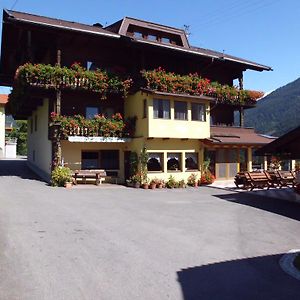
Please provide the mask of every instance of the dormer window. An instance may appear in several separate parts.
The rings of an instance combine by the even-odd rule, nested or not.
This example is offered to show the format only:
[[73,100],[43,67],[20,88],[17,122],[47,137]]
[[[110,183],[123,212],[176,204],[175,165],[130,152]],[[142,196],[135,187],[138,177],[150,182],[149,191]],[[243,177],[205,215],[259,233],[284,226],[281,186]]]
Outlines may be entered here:
[[170,44],[171,43],[170,39],[166,37],[162,37],[161,40],[162,43]]
[[141,39],[143,38],[143,34],[140,32],[134,32],[134,38]]
[[150,34],[147,36],[147,39],[150,41],[157,41],[157,36]]

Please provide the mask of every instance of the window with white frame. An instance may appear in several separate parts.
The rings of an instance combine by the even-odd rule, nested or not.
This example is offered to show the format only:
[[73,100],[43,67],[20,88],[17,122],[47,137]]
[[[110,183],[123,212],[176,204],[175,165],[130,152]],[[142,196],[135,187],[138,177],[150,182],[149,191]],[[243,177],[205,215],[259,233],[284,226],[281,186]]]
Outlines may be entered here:
[[170,119],[170,102],[169,100],[161,99],[154,99],[153,102],[153,117],[156,118],[166,119]]
[[149,157],[148,158],[147,167],[149,172],[154,171],[163,171],[163,153],[148,153]]
[[186,170],[198,170],[198,153],[192,152],[190,153],[186,152],[185,155],[185,166]]
[[201,103],[193,103],[191,104],[192,120],[195,121],[206,121],[206,105]]
[[170,171],[177,171],[181,169],[181,153],[167,153],[167,170]]
[[187,103],[182,101],[174,101],[174,107],[175,115],[175,119],[180,120],[187,120]]

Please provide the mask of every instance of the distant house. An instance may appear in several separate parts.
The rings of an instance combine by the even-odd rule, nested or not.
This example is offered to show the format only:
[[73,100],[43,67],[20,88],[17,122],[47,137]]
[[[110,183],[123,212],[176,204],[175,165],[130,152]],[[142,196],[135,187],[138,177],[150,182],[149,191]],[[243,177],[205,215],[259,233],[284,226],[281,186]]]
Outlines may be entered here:
[[[124,181],[130,175],[133,153],[139,154],[143,148],[147,148],[149,177],[167,179],[171,174],[177,179],[186,179],[193,173],[200,177],[204,160],[210,160],[210,169],[218,179],[233,178],[236,172],[264,166],[264,162],[253,156],[253,151],[273,140],[253,132],[253,128],[244,128],[244,110],[253,107],[261,93],[243,90],[243,72],[247,70],[270,71],[270,67],[220,52],[191,46],[184,30],[127,17],[104,28],[98,23],[93,26],[19,12],[4,10],[3,17],[0,74],[0,84],[13,87],[9,102],[9,107],[15,118],[28,120],[28,163],[44,177],[49,178],[52,164],[63,163],[74,169],[102,169]],[[233,86],[234,79],[239,81],[239,88]],[[236,111],[240,119],[235,119]]]

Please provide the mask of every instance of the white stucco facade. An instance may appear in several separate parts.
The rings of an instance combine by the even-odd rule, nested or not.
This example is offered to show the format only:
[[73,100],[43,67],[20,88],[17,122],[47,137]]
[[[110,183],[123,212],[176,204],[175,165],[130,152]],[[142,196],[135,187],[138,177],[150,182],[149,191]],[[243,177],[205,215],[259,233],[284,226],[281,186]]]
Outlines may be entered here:
[[28,119],[28,162],[30,167],[40,175],[43,179],[49,180],[51,172],[51,161],[52,153],[51,142],[48,138],[48,117],[49,119],[48,99],[44,99],[43,104],[36,109]]

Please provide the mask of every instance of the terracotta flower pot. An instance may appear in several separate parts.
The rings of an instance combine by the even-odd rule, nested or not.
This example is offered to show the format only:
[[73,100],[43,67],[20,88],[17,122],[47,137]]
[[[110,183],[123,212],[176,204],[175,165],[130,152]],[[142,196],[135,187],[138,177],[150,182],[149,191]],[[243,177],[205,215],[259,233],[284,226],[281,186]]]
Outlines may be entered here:
[[150,189],[153,190],[156,188],[156,184],[155,183],[151,183],[149,186]]
[[147,184],[142,184],[142,188],[144,189],[148,189],[149,187],[149,185]]
[[72,182],[66,182],[64,186],[66,187],[64,188],[72,188],[72,184],[73,186]]
[[163,184],[158,184],[157,187],[158,189],[162,189],[163,188]]

